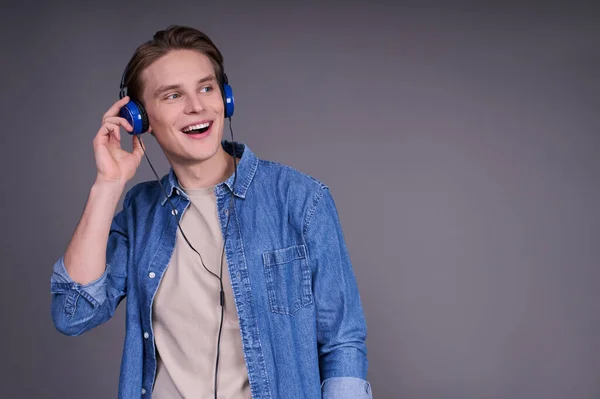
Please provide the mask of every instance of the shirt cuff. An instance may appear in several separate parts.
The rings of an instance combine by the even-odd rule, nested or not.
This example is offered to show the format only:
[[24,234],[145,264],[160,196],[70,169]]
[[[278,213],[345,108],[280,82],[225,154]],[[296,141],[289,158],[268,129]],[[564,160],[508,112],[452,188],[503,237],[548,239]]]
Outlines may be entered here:
[[323,381],[322,386],[322,399],[372,399],[372,393],[371,386],[369,382],[360,378],[354,377],[332,377]]
[[51,293],[65,293],[74,290],[91,303],[94,308],[97,307],[106,300],[106,285],[108,266],[102,275],[97,279],[85,285],[78,284],[71,278],[66,269],[64,263],[64,255],[53,265],[53,273],[51,279]]

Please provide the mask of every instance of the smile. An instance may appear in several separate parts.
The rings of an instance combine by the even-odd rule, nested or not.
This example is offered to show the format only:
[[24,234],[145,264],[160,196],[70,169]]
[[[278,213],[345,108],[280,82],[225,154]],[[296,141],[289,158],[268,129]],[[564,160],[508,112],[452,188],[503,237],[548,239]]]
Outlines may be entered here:
[[209,131],[212,125],[212,121],[206,121],[208,122],[196,123],[187,126],[180,130],[185,134],[190,134],[192,135],[203,134]]

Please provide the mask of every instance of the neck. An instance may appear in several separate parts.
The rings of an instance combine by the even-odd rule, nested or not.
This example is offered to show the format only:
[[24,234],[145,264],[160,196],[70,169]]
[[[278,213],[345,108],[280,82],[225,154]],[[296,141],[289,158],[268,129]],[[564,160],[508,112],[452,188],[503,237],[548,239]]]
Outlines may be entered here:
[[227,180],[234,172],[234,168],[233,157],[220,147],[218,152],[212,157],[199,163],[193,164],[172,164],[173,169],[182,187],[188,189],[195,189],[215,186]]

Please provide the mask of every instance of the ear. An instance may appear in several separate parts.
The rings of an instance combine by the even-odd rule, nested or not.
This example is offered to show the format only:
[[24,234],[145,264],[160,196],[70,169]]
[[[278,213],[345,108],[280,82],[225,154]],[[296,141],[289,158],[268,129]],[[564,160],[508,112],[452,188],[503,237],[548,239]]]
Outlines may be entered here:
[[150,125],[147,132],[150,133],[154,138],[155,136],[153,130],[152,132],[152,128]]

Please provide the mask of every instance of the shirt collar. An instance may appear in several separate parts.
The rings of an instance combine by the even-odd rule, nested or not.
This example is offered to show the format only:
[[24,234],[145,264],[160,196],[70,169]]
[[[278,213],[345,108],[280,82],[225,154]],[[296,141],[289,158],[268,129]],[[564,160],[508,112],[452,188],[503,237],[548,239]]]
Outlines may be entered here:
[[[237,160],[237,179],[234,172],[227,180],[219,184],[217,187],[221,187],[225,186],[231,191],[233,191],[235,178],[235,188],[234,195],[241,198],[245,198],[249,186],[256,172],[258,164],[258,159],[248,146],[242,143],[222,140],[222,147],[227,153],[233,156],[235,147],[236,158],[242,158]],[[161,182],[170,198],[174,193],[181,193],[184,191],[179,184],[177,177],[174,172],[171,166],[169,173],[162,178]],[[164,206],[168,198],[164,198],[160,204]]]

